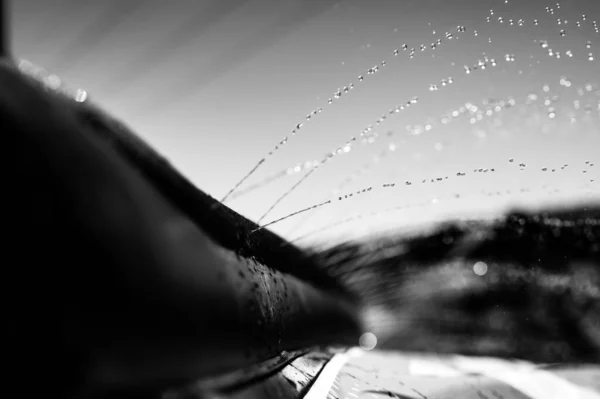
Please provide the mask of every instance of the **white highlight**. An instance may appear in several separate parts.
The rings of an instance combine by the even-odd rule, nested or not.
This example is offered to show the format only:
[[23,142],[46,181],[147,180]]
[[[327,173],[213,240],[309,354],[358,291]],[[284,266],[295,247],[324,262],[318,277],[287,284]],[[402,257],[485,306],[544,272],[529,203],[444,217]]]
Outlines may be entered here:
[[410,359],[409,366],[409,371],[410,375],[418,376],[439,377],[458,377],[462,375],[460,371],[439,361],[431,359],[420,358]]
[[578,386],[550,372],[537,369],[532,364],[525,362],[509,362],[498,359],[486,358],[475,358],[457,357],[453,364],[460,370],[468,372],[474,372],[503,382],[509,385],[534,399],[562,399],[567,398],[590,399],[600,399],[600,394],[586,388]]
[[304,399],[321,399],[326,398],[339,372],[351,357],[346,354],[337,354],[326,365],[319,375],[311,388],[304,397]]

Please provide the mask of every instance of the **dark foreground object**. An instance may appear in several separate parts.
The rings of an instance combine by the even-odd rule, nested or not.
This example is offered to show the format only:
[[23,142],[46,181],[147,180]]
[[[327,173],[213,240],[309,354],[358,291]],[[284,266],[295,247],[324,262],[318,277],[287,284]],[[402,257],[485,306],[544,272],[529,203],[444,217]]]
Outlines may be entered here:
[[28,398],[50,394],[60,397],[135,397],[239,369],[280,356],[283,351],[292,351],[317,345],[354,344],[361,332],[355,303],[332,278],[311,265],[309,258],[297,248],[284,245],[280,238],[267,231],[249,234],[257,226],[193,187],[162,158],[120,124],[89,105],[44,89],[40,83],[21,74],[7,61],[0,66],[0,129],[6,141],[3,163],[8,240],[5,244],[5,291],[10,299],[7,318],[8,336],[5,358],[10,370],[8,380]]

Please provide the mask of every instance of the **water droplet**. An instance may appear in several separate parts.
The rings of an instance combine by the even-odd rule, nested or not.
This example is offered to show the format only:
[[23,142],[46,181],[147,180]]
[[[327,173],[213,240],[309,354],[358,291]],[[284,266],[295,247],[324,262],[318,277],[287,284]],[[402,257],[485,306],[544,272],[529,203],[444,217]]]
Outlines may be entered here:
[[82,89],[78,89],[75,96],[75,100],[78,102],[85,102],[88,98],[88,92]]
[[376,335],[370,332],[365,332],[360,336],[359,341],[359,346],[364,350],[372,350],[376,347],[377,343],[377,339]]
[[482,276],[486,274],[488,270],[488,266],[486,263],[479,261],[474,264],[473,269],[474,273],[479,276]]

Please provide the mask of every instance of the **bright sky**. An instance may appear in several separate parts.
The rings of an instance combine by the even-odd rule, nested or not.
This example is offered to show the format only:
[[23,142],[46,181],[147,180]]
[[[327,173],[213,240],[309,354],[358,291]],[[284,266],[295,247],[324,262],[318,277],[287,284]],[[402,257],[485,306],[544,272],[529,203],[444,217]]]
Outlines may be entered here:
[[[475,214],[518,203],[535,205],[600,197],[600,66],[600,35],[594,21],[600,20],[600,2],[583,1],[447,0],[294,1],[290,0],[237,1],[49,1],[21,0],[12,2],[14,53],[48,69],[71,85],[87,89],[93,99],[124,120],[150,142],[201,189],[220,199],[286,135],[290,140],[264,162],[240,189],[257,183],[306,161],[318,161],[339,146],[344,152],[316,170],[263,219],[265,223],[331,198],[334,202],[269,227],[290,240],[358,214],[363,218],[309,236],[299,243],[433,221],[455,213]],[[256,221],[310,169],[304,169],[228,202],[233,209]],[[343,195],[369,188],[373,190],[340,201],[331,192],[336,189]],[[361,131],[372,125],[373,144],[361,144]],[[305,124],[293,138],[290,133],[300,121]],[[343,146],[353,137],[357,139],[346,154]],[[419,100],[406,108],[405,104],[415,97]],[[343,93],[339,99],[333,98],[338,88]],[[366,72],[377,65],[378,71],[370,75]],[[307,122],[307,115],[322,108]]]

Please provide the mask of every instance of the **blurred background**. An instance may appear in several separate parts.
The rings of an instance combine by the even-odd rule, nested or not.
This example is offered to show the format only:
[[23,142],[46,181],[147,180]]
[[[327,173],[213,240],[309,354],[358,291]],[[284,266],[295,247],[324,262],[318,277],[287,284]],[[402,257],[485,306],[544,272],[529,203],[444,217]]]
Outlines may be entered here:
[[[248,218],[265,224],[320,203],[330,202],[267,227],[301,245],[418,226],[452,217],[490,216],[513,205],[538,206],[600,200],[600,33],[600,1],[434,0],[245,0],[205,0],[201,1],[119,0],[14,0],[7,5],[13,55],[41,66],[74,88],[85,88],[91,100],[121,119],[156,148],[202,190],[226,203]],[[244,181],[234,192],[229,191],[245,177]]]

